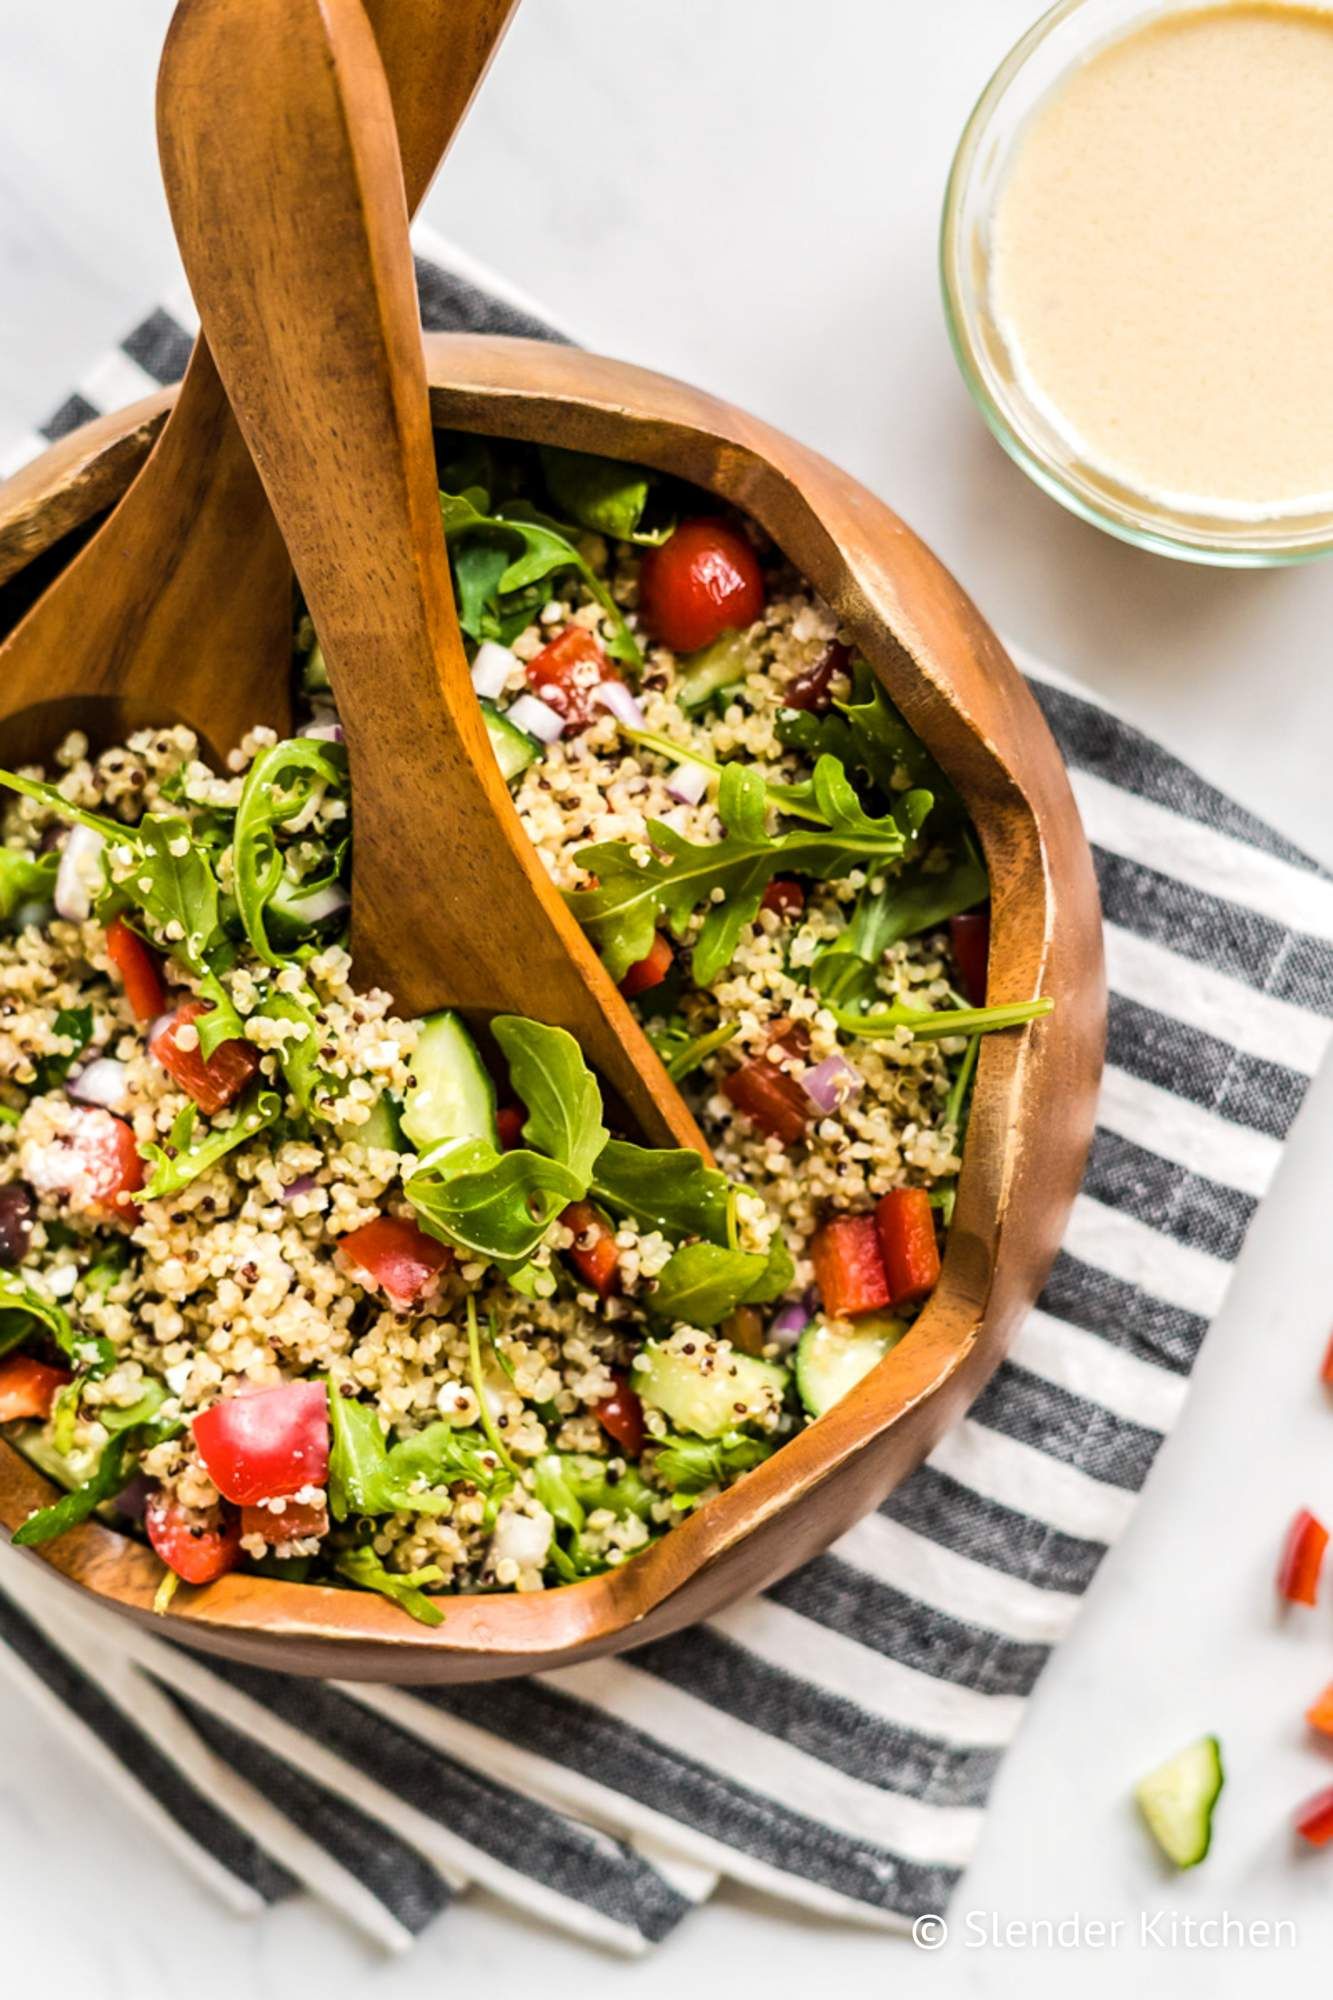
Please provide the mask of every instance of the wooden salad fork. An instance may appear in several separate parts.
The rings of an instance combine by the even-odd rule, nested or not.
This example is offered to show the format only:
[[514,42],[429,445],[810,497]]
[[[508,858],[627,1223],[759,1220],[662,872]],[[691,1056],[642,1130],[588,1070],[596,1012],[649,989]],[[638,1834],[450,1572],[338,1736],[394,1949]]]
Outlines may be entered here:
[[511,1012],[568,1028],[646,1139],[706,1151],[701,1136],[626,1005],[564,905],[522,827],[488,743],[453,607],[393,107],[373,35],[358,0],[181,0],[169,33],[159,78],[159,144],[173,222],[209,344],[309,603],[349,744],[355,791],[352,941],[358,976],[387,986],[408,1014],[453,1004],[474,1020]]
[[[143,470],[116,509],[0,647],[0,737],[10,762],[41,758],[67,729],[78,727],[99,743],[118,741],[137,726],[185,721],[216,754],[224,753],[258,723],[287,734],[291,720],[292,600],[291,563],[205,341],[197,343],[175,403]],[[367,11],[376,34],[396,113],[409,206],[419,205],[517,6],[517,0],[368,0]]]

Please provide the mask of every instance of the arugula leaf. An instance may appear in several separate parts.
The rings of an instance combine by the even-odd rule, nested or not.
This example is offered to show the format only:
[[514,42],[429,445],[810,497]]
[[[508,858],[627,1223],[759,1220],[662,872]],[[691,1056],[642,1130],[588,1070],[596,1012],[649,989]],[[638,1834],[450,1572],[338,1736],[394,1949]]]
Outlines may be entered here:
[[646,1030],[647,1037],[673,1081],[681,1081],[698,1068],[707,1057],[730,1042],[739,1031],[739,1023],[722,1023],[713,1029],[697,1035],[691,1035],[688,1026],[677,1016],[659,1026],[650,1025]]
[[41,1095],[58,1088],[64,1083],[74,1062],[88,1045],[93,1033],[93,1008],[88,1006],[58,1010],[52,1025],[53,1033],[73,1044],[68,1054],[43,1057],[35,1065],[34,1094]]
[[357,1587],[376,1592],[392,1600],[418,1621],[429,1626],[438,1626],[444,1621],[444,1611],[424,1592],[421,1585],[444,1582],[444,1571],[434,1563],[409,1573],[395,1573],[385,1569],[372,1549],[364,1546],[339,1552],[333,1559],[333,1568]]
[[934,928],[984,900],[988,892],[988,874],[970,832],[963,829],[958,849],[945,868],[927,871],[922,861],[910,864],[875,893],[867,884],[843,933],[811,963],[810,982],[820,994],[843,1003],[870,999],[875,991],[877,970],[885,953],[894,943]]
[[119,1431],[108,1440],[90,1477],[51,1505],[34,1511],[14,1532],[11,1540],[18,1546],[38,1546],[88,1519],[98,1506],[120,1493],[129,1480],[129,1466],[151,1447],[181,1433],[181,1423],[150,1422]]
[[[106,1369],[96,1367],[75,1377],[58,1391],[52,1406],[52,1438],[56,1451],[67,1456],[73,1448],[75,1427],[87,1384]],[[93,1414],[111,1436],[147,1422],[156,1415],[167,1395],[166,1386],[154,1377],[145,1379],[143,1391],[133,1404],[124,1407],[100,1406]]]
[[849,771],[860,770],[886,799],[896,795],[900,772],[905,774],[910,786],[928,789],[939,800],[956,805],[958,796],[927,749],[897,713],[868,664],[858,659],[853,666],[853,692],[849,702],[835,703],[824,714],[803,710],[781,710],[777,722],[778,739],[788,747],[800,749],[812,757],[831,753]]
[[676,936],[682,936],[700,905],[707,911],[693,950],[693,973],[698,985],[708,985],[730,961],[742,932],[755,919],[765,887],[779,872],[829,880],[860,866],[877,867],[902,859],[916,840],[911,813],[901,809],[876,820],[865,813],[841,765],[831,756],[822,756],[814,768],[811,796],[828,823],[770,835],[766,829],[767,789],[758,772],[735,763],[723,767],[717,809],[727,832],[720,841],[693,844],[660,820],[648,822],[648,835],[657,853],[641,864],[631,843],[605,842],[579,850],[575,860],[600,879],[595,889],[566,892],[566,902],[600,952],[612,977],[618,980],[649,951],[660,918],[665,918]]
[[319,1062],[321,1041],[312,996],[308,993],[298,995],[271,991],[258,1011],[264,1017],[301,1024],[305,1032],[298,1038],[284,1039],[276,1051],[285,1082],[293,1099],[302,1113],[310,1113],[315,1092],[324,1086],[325,1078]]
[[1005,1030],[1051,1014],[1054,1003],[1047,995],[1035,999],[978,1008],[927,1010],[897,1005],[867,1013],[835,1007],[830,1009],[838,1028],[850,1035],[872,1037],[887,1035],[904,1026],[916,1040],[933,1040]]
[[553,446],[538,447],[547,488],[555,505],[581,526],[611,537],[639,544],[658,545],[674,531],[674,520],[659,528],[645,531],[642,524],[654,477],[644,469],[595,455]]
[[286,958],[275,949],[267,928],[265,912],[284,878],[284,858],[277,842],[277,830],[305,812],[319,791],[331,788],[339,792],[346,790],[347,756],[342,746],[305,737],[281,741],[260,753],[249,768],[236,814],[232,838],[236,902],[242,924],[253,950],[267,964],[278,967]]
[[91,812],[73,803],[61,793],[58,787],[0,768],[0,784],[43,805],[68,822],[82,825],[110,840],[123,841],[128,835],[132,840],[134,831],[119,820]]
[[[490,504],[487,494],[476,487],[454,494],[441,491],[440,500],[444,529],[451,560],[455,565],[462,547],[480,538],[485,548],[506,547],[510,557],[483,600],[479,595],[483,582],[496,567],[492,556],[483,568],[478,562],[464,575],[468,590],[466,630],[475,638],[506,636],[500,616],[502,599],[515,597],[561,572],[575,571],[612,621],[612,633],[606,644],[610,656],[634,668],[642,667],[642,656],[623,615],[605,585],[558,527],[519,502],[512,502],[493,513],[484,511]],[[456,594],[462,598],[462,584],[456,579]]]
[[502,1153],[487,1139],[457,1139],[433,1151],[404,1185],[406,1195],[431,1232],[457,1248],[492,1259],[502,1270],[526,1265],[560,1211],[586,1193],[586,1182],[564,1165],[525,1148]]
[[548,1553],[548,1562],[566,1582],[597,1573],[609,1567],[605,1555],[587,1549],[582,1541],[588,1512],[605,1508],[621,1519],[634,1515],[649,1523],[657,1497],[633,1466],[627,1466],[613,1483],[605,1460],[582,1454],[547,1454],[533,1466],[533,1491],[555,1520],[556,1534]]
[[780,1238],[767,1256],[700,1241],[676,1250],[658,1276],[657,1285],[648,1302],[650,1311],[656,1316],[701,1327],[719,1325],[741,1304],[764,1303],[785,1293],[795,1273],[792,1258]]
[[8,922],[23,904],[29,902],[47,903],[52,899],[60,856],[54,851],[35,857],[26,852],[0,846],[0,922]]
[[0,1268],[0,1354],[9,1351],[30,1337],[34,1323],[76,1367],[84,1367],[91,1372],[104,1373],[115,1359],[115,1348],[104,1337],[79,1334],[65,1309],[36,1290],[16,1270]]
[[477,536],[463,543],[454,554],[453,565],[460,626],[470,636],[479,640],[487,636],[485,620],[488,608],[497,600],[501,579],[509,567],[510,553],[503,540],[489,541]]
[[611,1211],[629,1214],[642,1225],[675,1239],[695,1235],[722,1246],[729,1242],[733,1190],[725,1174],[706,1166],[699,1154],[683,1148],[654,1149],[611,1138],[598,1156],[589,1192]]
[[774,1446],[762,1440],[733,1430],[712,1441],[669,1434],[660,1444],[654,1458],[654,1475],[672,1492],[682,1495],[695,1495],[712,1486],[724,1486],[741,1473],[748,1471],[771,1455]]
[[283,1106],[279,1094],[254,1082],[236,1103],[230,1124],[212,1126],[199,1141],[193,1140],[198,1110],[190,1103],[174,1119],[166,1146],[151,1141],[140,1146],[140,1155],[153,1169],[140,1199],[157,1199],[178,1192],[237,1146],[247,1142],[279,1118]]
[[574,1038],[564,1030],[515,1016],[498,1016],[490,1025],[508,1066],[510,1083],[528,1113],[522,1132],[533,1148],[566,1165],[585,1186],[608,1137],[602,1118],[602,1096]]
[[495,1454],[478,1430],[460,1430],[442,1420],[390,1447],[374,1407],[342,1396],[329,1382],[330,1442],[329,1477],[330,1512],[335,1520],[394,1513],[443,1514],[454,1505],[447,1484],[463,1480],[489,1491],[503,1475]]
[[196,1017],[194,1024],[199,1035],[199,1050],[203,1061],[208,1062],[224,1041],[245,1038],[244,1022],[235,1007],[227,990],[215,972],[209,971],[201,975],[199,983],[199,997],[210,1002],[208,1011]]

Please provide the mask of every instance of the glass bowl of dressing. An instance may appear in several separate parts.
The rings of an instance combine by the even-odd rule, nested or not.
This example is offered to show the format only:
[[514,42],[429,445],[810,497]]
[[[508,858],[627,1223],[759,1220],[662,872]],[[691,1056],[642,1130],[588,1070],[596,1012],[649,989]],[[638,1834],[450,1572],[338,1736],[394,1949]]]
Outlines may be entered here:
[[1333,551],[1333,0],[1060,0],[1011,51],[984,90],[961,139],[946,194],[941,241],[942,284],[951,338],[970,392],[1000,443],[1037,483],[1077,514],[1134,544],[1185,559],[1238,567],[1295,563]]

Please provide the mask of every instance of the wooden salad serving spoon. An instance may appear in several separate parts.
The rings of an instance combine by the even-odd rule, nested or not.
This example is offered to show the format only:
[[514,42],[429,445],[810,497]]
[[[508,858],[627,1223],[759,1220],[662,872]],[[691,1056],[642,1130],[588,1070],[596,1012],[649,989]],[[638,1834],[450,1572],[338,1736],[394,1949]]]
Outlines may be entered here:
[[350,748],[356,801],[353,858],[353,950],[359,977],[385,985],[410,1015],[449,1003],[477,1021],[509,1011],[568,1028],[646,1139],[707,1151],[698,1131],[626,1005],[567,910],[523,829],[489,746],[455,615],[440,511],[429,404],[393,108],[372,30],[358,0],[182,0],[170,28],[159,79],[159,144],[172,219],[210,347],[311,609]]
[[[216,754],[228,750],[257,723],[289,731],[292,640],[291,564],[205,341],[200,337],[170,414],[142,471],[117,508],[0,647],[0,732],[9,761],[41,758],[66,729],[77,726],[99,743],[115,741],[142,725],[185,721]],[[423,198],[517,6],[517,0],[366,0],[397,115],[407,197],[413,210]]]

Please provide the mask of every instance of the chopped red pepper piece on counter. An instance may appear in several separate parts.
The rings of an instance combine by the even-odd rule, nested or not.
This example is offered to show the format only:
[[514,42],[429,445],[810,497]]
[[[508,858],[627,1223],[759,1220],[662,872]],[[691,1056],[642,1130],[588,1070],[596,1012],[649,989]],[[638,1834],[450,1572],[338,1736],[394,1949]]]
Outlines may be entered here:
[[322,1504],[296,1501],[287,1497],[280,1511],[257,1504],[242,1508],[240,1530],[242,1537],[258,1536],[271,1546],[279,1546],[287,1543],[326,1535],[330,1525],[327,1507]]
[[619,1286],[619,1254],[614,1230],[607,1218],[591,1202],[579,1201],[569,1205],[559,1219],[575,1233],[576,1241],[566,1254],[582,1278],[603,1298],[610,1296]]
[[824,714],[831,707],[833,698],[832,684],[835,676],[847,676],[850,670],[851,654],[848,647],[835,641],[825,647],[812,666],[805,668],[787,683],[782,698],[786,707]]
[[177,1037],[181,1028],[194,1029],[199,1017],[211,1011],[211,1003],[194,997],[184,1003],[149,1036],[150,1051],[204,1114],[212,1116],[234,1102],[259,1067],[260,1051],[246,1039],[234,1038],[222,1042],[206,1062],[196,1041],[183,1047]]
[[497,1129],[501,1150],[511,1150],[522,1145],[524,1126],[527,1114],[525,1108],[519,1105],[506,1105],[498,1108],[496,1115]]
[[352,1275],[370,1289],[381,1289],[395,1309],[406,1310],[422,1302],[435,1288],[439,1273],[453,1263],[453,1250],[406,1218],[383,1214],[340,1239],[338,1247]]
[[760,909],[771,911],[783,916],[800,914],[805,906],[805,893],[799,882],[788,878],[775,878],[766,887],[761,898]]
[[289,1497],[308,1485],[326,1485],[329,1449],[327,1393],[324,1383],[298,1382],[223,1398],[193,1418],[194,1440],[209,1476],[223,1497],[247,1507],[263,1500]]
[[1325,1385],[1333,1388],[1333,1334],[1331,1334],[1326,1348],[1321,1370],[1321,1378]]
[[950,939],[961,991],[970,1004],[977,1007],[983,1006],[986,1000],[990,935],[990,916],[988,907],[954,916],[949,921]]
[[616,1387],[610,1395],[594,1406],[594,1414],[608,1434],[620,1447],[627,1458],[636,1459],[642,1451],[645,1435],[643,1406],[637,1393],[623,1377],[617,1376]]
[[941,1265],[933,1211],[927,1193],[918,1187],[890,1190],[876,1204],[875,1221],[893,1309],[916,1302],[928,1296],[938,1281]]
[[798,1079],[778,1065],[782,1057],[803,1059],[809,1050],[809,1034],[803,1023],[780,1022],[769,1038],[766,1051],[725,1076],[720,1087],[724,1095],[765,1133],[792,1144],[804,1136],[815,1109]]
[[1307,1510],[1302,1509],[1294,1517],[1285,1542],[1278,1574],[1278,1591],[1286,1601],[1312,1606],[1316,1605],[1321,1568],[1329,1538],[1328,1530]]
[[1333,1838],[1333,1787],[1327,1787],[1314,1795],[1299,1809],[1294,1822],[1296,1830],[1311,1845],[1324,1846]]
[[1306,1712],[1306,1721],[1314,1729],[1324,1735],[1333,1736],[1333,1684],[1329,1684]]
[[752,625],[764,609],[763,573],[754,549],[742,531],[723,519],[698,518],[683,521],[663,544],[646,550],[640,573],[640,608],[650,635],[678,652],[691,653],[708,645],[723,633]]
[[117,970],[136,1020],[149,1023],[157,1018],[166,1008],[166,989],[159,956],[120,916],[108,926],[106,938],[108,956]]
[[885,1308],[890,1302],[890,1289],[881,1253],[875,1219],[869,1215],[836,1217],[821,1227],[809,1245],[817,1285],[826,1311],[836,1318],[851,1318]]
[[27,1418],[48,1418],[57,1391],[72,1379],[69,1370],[47,1365],[23,1355],[12,1355],[0,1362],[0,1424]]
[[670,943],[660,930],[655,936],[653,945],[643,959],[630,966],[620,982],[620,992],[627,998],[632,998],[661,984],[667,977],[673,965],[673,955]]
[[233,1510],[223,1506],[202,1511],[190,1509],[158,1490],[150,1495],[145,1505],[144,1524],[151,1545],[163,1563],[186,1583],[200,1586],[235,1568],[240,1559],[241,1524]]
[[564,719],[571,732],[585,728],[597,717],[599,705],[593,698],[596,688],[606,681],[620,681],[610,669],[605,655],[594,636],[582,627],[571,624],[527,663],[526,672],[531,689]]

